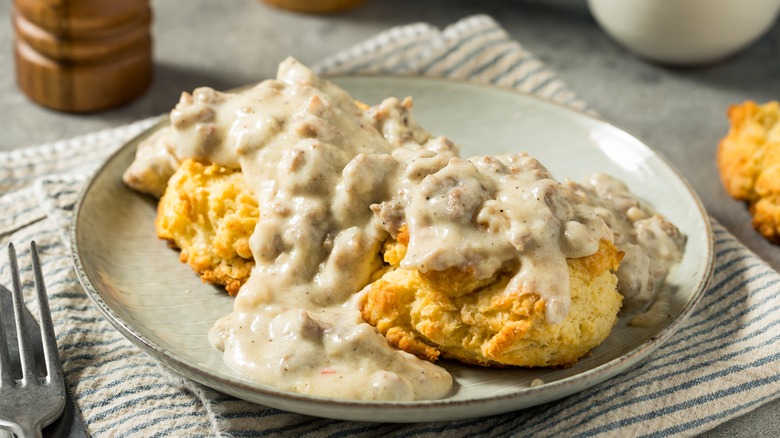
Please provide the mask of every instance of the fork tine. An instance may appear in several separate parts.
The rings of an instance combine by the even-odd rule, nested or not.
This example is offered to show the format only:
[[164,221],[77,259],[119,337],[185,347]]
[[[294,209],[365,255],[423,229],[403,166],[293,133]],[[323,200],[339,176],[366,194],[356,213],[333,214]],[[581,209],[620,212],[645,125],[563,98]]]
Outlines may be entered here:
[[29,345],[28,338],[24,324],[24,306],[15,247],[9,242],[8,251],[13,283],[12,293],[14,309],[15,323],[19,353],[23,379],[27,381],[33,377],[35,372],[35,367],[33,355]]
[[[43,359],[38,358],[38,366],[45,362],[47,375],[45,379],[40,378],[29,337],[26,328],[34,322],[25,320],[25,307],[23,301],[20,275],[15,247],[9,243],[8,250],[13,287],[11,291],[22,375],[22,380],[16,380],[3,371],[0,402],[0,425],[11,428],[17,436],[41,437],[41,429],[61,415],[66,403],[66,392],[62,370],[61,370],[50,311],[36,244],[31,242],[30,251],[38,304],[40,333]],[[6,376],[11,379],[10,385],[5,385]],[[10,371],[10,365],[4,364],[4,370]]]
[[[10,369],[10,359],[7,336],[5,333],[5,324],[3,318],[3,312],[0,310],[0,387],[7,385],[12,384],[14,379]],[[1,302],[0,306],[2,306]]]
[[36,243],[32,240],[30,247],[38,305],[41,336],[47,374],[49,380],[62,380],[62,369],[60,365],[58,352],[49,305]]

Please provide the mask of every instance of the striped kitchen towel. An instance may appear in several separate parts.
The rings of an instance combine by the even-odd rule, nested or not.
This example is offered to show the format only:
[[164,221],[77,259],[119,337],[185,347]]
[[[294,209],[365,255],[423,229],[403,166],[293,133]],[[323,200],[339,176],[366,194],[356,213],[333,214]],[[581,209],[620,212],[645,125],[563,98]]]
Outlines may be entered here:
[[[15,242],[24,260],[28,241],[36,240],[40,248],[67,385],[92,436],[260,436],[277,435],[354,437],[382,435],[417,436],[493,436],[512,435],[560,436],[696,434],[780,396],[780,276],[715,222],[716,266],[710,285],[692,315],[673,337],[645,362],[610,380],[559,401],[503,415],[447,422],[416,424],[374,424],[315,418],[253,404],[214,391],[174,374],[130,343],[103,318],[77,281],[66,242],[68,225],[77,196],[99,161],[156,120],[145,120],[124,127],[0,155],[0,243]],[[585,105],[546,66],[514,40],[490,17],[475,15],[442,30],[423,23],[394,28],[316,65],[320,73],[396,73],[451,77],[512,87],[585,110]],[[8,282],[8,263],[0,263],[0,280]],[[29,287],[32,273],[23,270],[23,280]]]

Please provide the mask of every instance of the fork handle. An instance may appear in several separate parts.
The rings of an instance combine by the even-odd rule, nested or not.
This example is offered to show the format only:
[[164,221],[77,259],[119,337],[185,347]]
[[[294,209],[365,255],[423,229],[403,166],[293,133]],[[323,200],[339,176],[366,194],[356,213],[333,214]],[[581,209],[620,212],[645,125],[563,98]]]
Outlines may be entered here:
[[42,438],[42,432],[40,424],[33,421],[19,421],[11,425],[11,430],[17,437],[24,438]]

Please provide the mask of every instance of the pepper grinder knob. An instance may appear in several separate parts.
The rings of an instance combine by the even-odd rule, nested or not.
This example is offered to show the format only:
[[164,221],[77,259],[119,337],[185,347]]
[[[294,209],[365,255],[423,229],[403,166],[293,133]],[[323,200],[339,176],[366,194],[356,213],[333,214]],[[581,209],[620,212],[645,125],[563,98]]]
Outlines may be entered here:
[[14,0],[13,19],[15,35],[14,46],[17,82],[21,90],[34,101],[52,109],[69,112],[88,112],[106,109],[126,103],[142,94],[151,82],[152,72],[152,42],[150,31],[152,15],[148,0]]

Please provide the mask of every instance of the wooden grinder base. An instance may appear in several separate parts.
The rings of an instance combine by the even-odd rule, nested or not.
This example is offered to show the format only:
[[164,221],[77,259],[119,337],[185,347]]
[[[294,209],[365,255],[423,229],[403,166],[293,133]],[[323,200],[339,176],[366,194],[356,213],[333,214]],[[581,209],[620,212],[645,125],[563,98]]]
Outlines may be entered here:
[[15,0],[13,19],[16,38],[14,42],[17,82],[21,90],[36,103],[57,110],[71,112],[88,112],[106,109],[128,102],[143,93],[151,82],[152,72],[152,42],[149,30],[151,23],[151,11],[147,0]]

